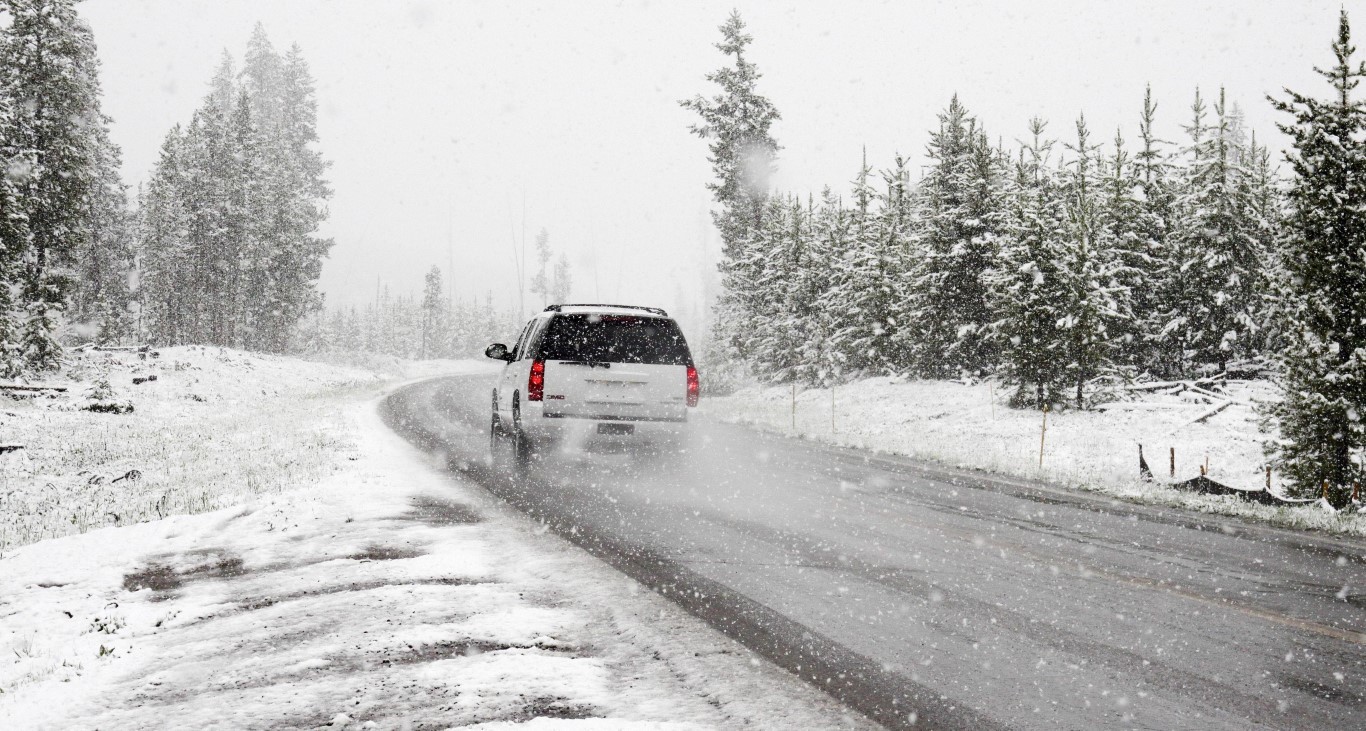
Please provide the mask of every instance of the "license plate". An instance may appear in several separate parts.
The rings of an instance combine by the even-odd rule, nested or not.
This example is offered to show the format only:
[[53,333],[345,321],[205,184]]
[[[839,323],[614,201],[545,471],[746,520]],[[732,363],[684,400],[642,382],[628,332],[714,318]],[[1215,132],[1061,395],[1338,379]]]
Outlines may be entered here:
[[634,429],[634,425],[630,424],[607,423],[597,424],[597,434],[622,435],[633,434]]

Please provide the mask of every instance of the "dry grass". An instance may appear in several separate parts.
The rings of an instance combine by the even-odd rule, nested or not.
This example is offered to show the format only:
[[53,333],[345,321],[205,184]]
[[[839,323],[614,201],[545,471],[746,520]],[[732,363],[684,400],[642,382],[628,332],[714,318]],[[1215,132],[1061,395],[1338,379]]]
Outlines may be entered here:
[[[93,529],[221,508],[247,497],[311,485],[340,468],[359,446],[342,436],[350,431],[339,427],[344,405],[377,391],[383,379],[360,370],[214,348],[174,348],[162,350],[160,358],[144,361],[131,354],[80,354],[61,379],[71,390],[58,397],[0,401],[0,442],[24,443],[26,449],[0,456],[0,549]],[[120,400],[128,400],[136,407],[131,415],[83,411],[91,385],[104,378]],[[157,375],[157,381],[133,386],[133,376]]]

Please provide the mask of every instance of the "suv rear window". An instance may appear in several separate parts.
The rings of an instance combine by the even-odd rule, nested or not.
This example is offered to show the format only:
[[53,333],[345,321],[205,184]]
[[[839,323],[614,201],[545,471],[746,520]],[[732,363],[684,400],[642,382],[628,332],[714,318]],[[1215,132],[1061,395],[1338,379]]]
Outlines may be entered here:
[[691,365],[691,356],[682,334],[674,320],[658,318],[616,315],[573,314],[555,316],[541,339],[540,357],[547,360],[576,360],[621,363]]

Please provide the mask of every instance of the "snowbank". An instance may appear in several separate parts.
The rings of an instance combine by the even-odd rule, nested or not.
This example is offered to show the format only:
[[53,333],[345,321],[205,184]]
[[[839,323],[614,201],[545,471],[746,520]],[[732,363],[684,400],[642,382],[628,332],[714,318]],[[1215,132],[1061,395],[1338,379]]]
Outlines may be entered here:
[[[969,385],[953,382],[873,378],[835,388],[833,421],[830,389],[798,389],[794,403],[791,386],[744,388],[729,396],[703,399],[704,413],[728,421],[749,424],[771,432],[1001,474],[1037,479],[1132,500],[1242,517],[1286,527],[1307,528],[1366,537],[1366,516],[1332,512],[1319,506],[1271,507],[1247,503],[1232,497],[1194,495],[1155,483],[1139,482],[1139,444],[1143,445],[1145,459],[1159,480],[1170,479],[1170,450],[1175,449],[1177,481],[1197,476],[1201,465],[1208,464],[1210,478],[1238,488],[1259,489],[1266,479],[1255,403],[1275,397],[1271,387],[1259,381],[1229,384],[1233,404],[1201,423],[1194,420],[1212,410],[1201,394],[1153,395],[1103,411],[1065,410],[1048,414],[1045,435],[1042,413],[1008,408],[1005,394],[989,382]],[[1273,474],[1273,492],[1281,489]],[[1040,466],[1041,435],[1044,457]]]

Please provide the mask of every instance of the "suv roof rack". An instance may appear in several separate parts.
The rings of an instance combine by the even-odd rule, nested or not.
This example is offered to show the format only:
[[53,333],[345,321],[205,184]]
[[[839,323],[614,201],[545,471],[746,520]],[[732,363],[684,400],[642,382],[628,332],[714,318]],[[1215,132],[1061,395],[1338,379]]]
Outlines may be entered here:
[[560,312],[563,307],[589,307],[612,308],[641,310],[662,316],[668,317],[668,313],[662,308],[632,305],[604,304],[565,303],[548,305],[543,311],[548,312]]

